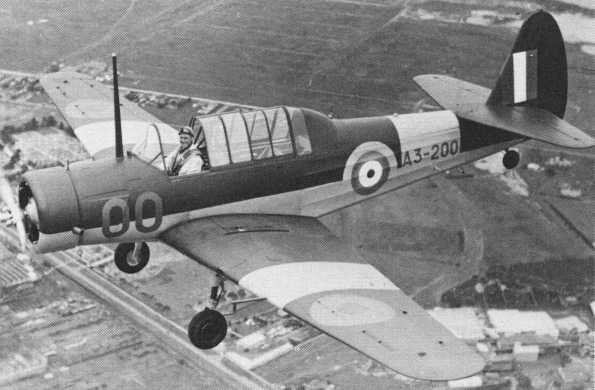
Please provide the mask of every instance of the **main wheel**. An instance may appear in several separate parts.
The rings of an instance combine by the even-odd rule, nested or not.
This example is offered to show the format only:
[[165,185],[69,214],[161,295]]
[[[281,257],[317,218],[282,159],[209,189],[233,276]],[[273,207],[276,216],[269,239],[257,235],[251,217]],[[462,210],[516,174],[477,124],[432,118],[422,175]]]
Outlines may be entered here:
[[225,338],[227,331],[227,322],[224,316],[220,312],[213,310],[207,308],[194,316],[191,321],[188,327],[188,335],[191,342],[197,347],[201,349],[210,349],[216,346]]
[[135,243],[122,243],[117,246],[114,255],[114,260],[116,265],[120,271],[131,274],[141,271],[148,263],[150,255],[150,251],[148,245],[143,241],[136,257],[134,255],[134,251]]

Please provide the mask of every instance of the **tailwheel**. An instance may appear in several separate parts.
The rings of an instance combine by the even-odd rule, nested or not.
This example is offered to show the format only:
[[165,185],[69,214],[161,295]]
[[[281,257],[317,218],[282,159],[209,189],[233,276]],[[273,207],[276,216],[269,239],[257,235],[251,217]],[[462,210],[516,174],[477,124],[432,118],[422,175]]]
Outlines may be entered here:
[[150,255],[150,251],[148,245],[144,242],[138,242],[134,243],[122,243],[117,246],[114,255],[114,260],[117,267],[122,272],[131,274],[141,271],[148,263]]
[[513,169],[517,166],[520,161],[520,156],[519,152],[513,149],[507,149],[503,157],[503,164],[506,169]]
[[188,327],[188,335],[191,342],[197,347],[201,349],[211,349],[218,345],[225,337],[227,333],[227,322],[224,316],[218,311],[206,308],[194,316]]

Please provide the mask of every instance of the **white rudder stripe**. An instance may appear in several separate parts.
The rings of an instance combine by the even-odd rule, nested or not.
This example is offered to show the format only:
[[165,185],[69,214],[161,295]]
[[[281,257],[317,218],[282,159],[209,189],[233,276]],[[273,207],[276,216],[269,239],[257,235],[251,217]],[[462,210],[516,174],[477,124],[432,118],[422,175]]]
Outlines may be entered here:
[[537,50],[528,50],[530,51],[525,51],[513,53],[513,85],[514,103],[520,103],[537,98],[538,80],[538,67]]
[[527,100],[527,75],[526,52],[526,51],[513,53],[513,68],[514,90],[514,103],[518,103],[523,102]]

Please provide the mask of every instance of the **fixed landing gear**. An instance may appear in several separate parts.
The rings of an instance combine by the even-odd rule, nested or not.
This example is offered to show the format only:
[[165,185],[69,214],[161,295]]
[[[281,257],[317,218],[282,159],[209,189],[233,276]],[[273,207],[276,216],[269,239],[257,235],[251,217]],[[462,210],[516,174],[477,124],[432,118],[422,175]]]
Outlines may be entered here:
[[191,321],[188,328],[188,335],[191,342],[197,347],[201,349],[211,349],[218,345],[225,337],[227,333],[227,321],[223,315],[216,310],[207,308],[194,316]]
[[117,246],[114,255],[114,260],[117,267],[122,272],[131,274],[141,271],[148,263],[150,255],[150,251],[148,245],[144,242],[137,242],[133,243],[122,243]]
[[220,300],[224,293],[224,280],[221,275],[216,274],[213,286],[211,287],[210,298],[209,302],[210,306],[197,314],[193,317],[188,327],[188,335],[191,342],[197,347],[201,349],[211,349],[218,345],[225,337],[227,333],[227,321],[222,313],[215,310]]

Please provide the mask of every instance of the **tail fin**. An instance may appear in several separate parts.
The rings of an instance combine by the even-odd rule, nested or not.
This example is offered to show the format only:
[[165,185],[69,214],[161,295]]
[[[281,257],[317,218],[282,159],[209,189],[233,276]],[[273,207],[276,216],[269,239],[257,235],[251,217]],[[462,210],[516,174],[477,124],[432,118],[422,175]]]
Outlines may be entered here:
[[530,16],[523,24],[515,41],[513,48],[504,65],[495,86],[487,101],[487,105],[518,105],[542,108],[554,114],[560,118],[564,116],[567,98],[567,66],[565,49],[563,39],[559,28],[553,17],[545,11],[538,11]]
[[532,138],[560,146],[574,148],[587,148],[595,145],[595,139],[562,119],[565,112],[567,97],[567,67],[564,43],[557,24],[551,15],[544,11],[538,11],[530,16],[524,23],[521,28],[512,50],[503,67],[493,90],[455,78],[439,75],[422,75],[414,77],[414,81],[440,105],[444,108],[455,112],[458,117],[482,125],[516,134],[520,137]]

